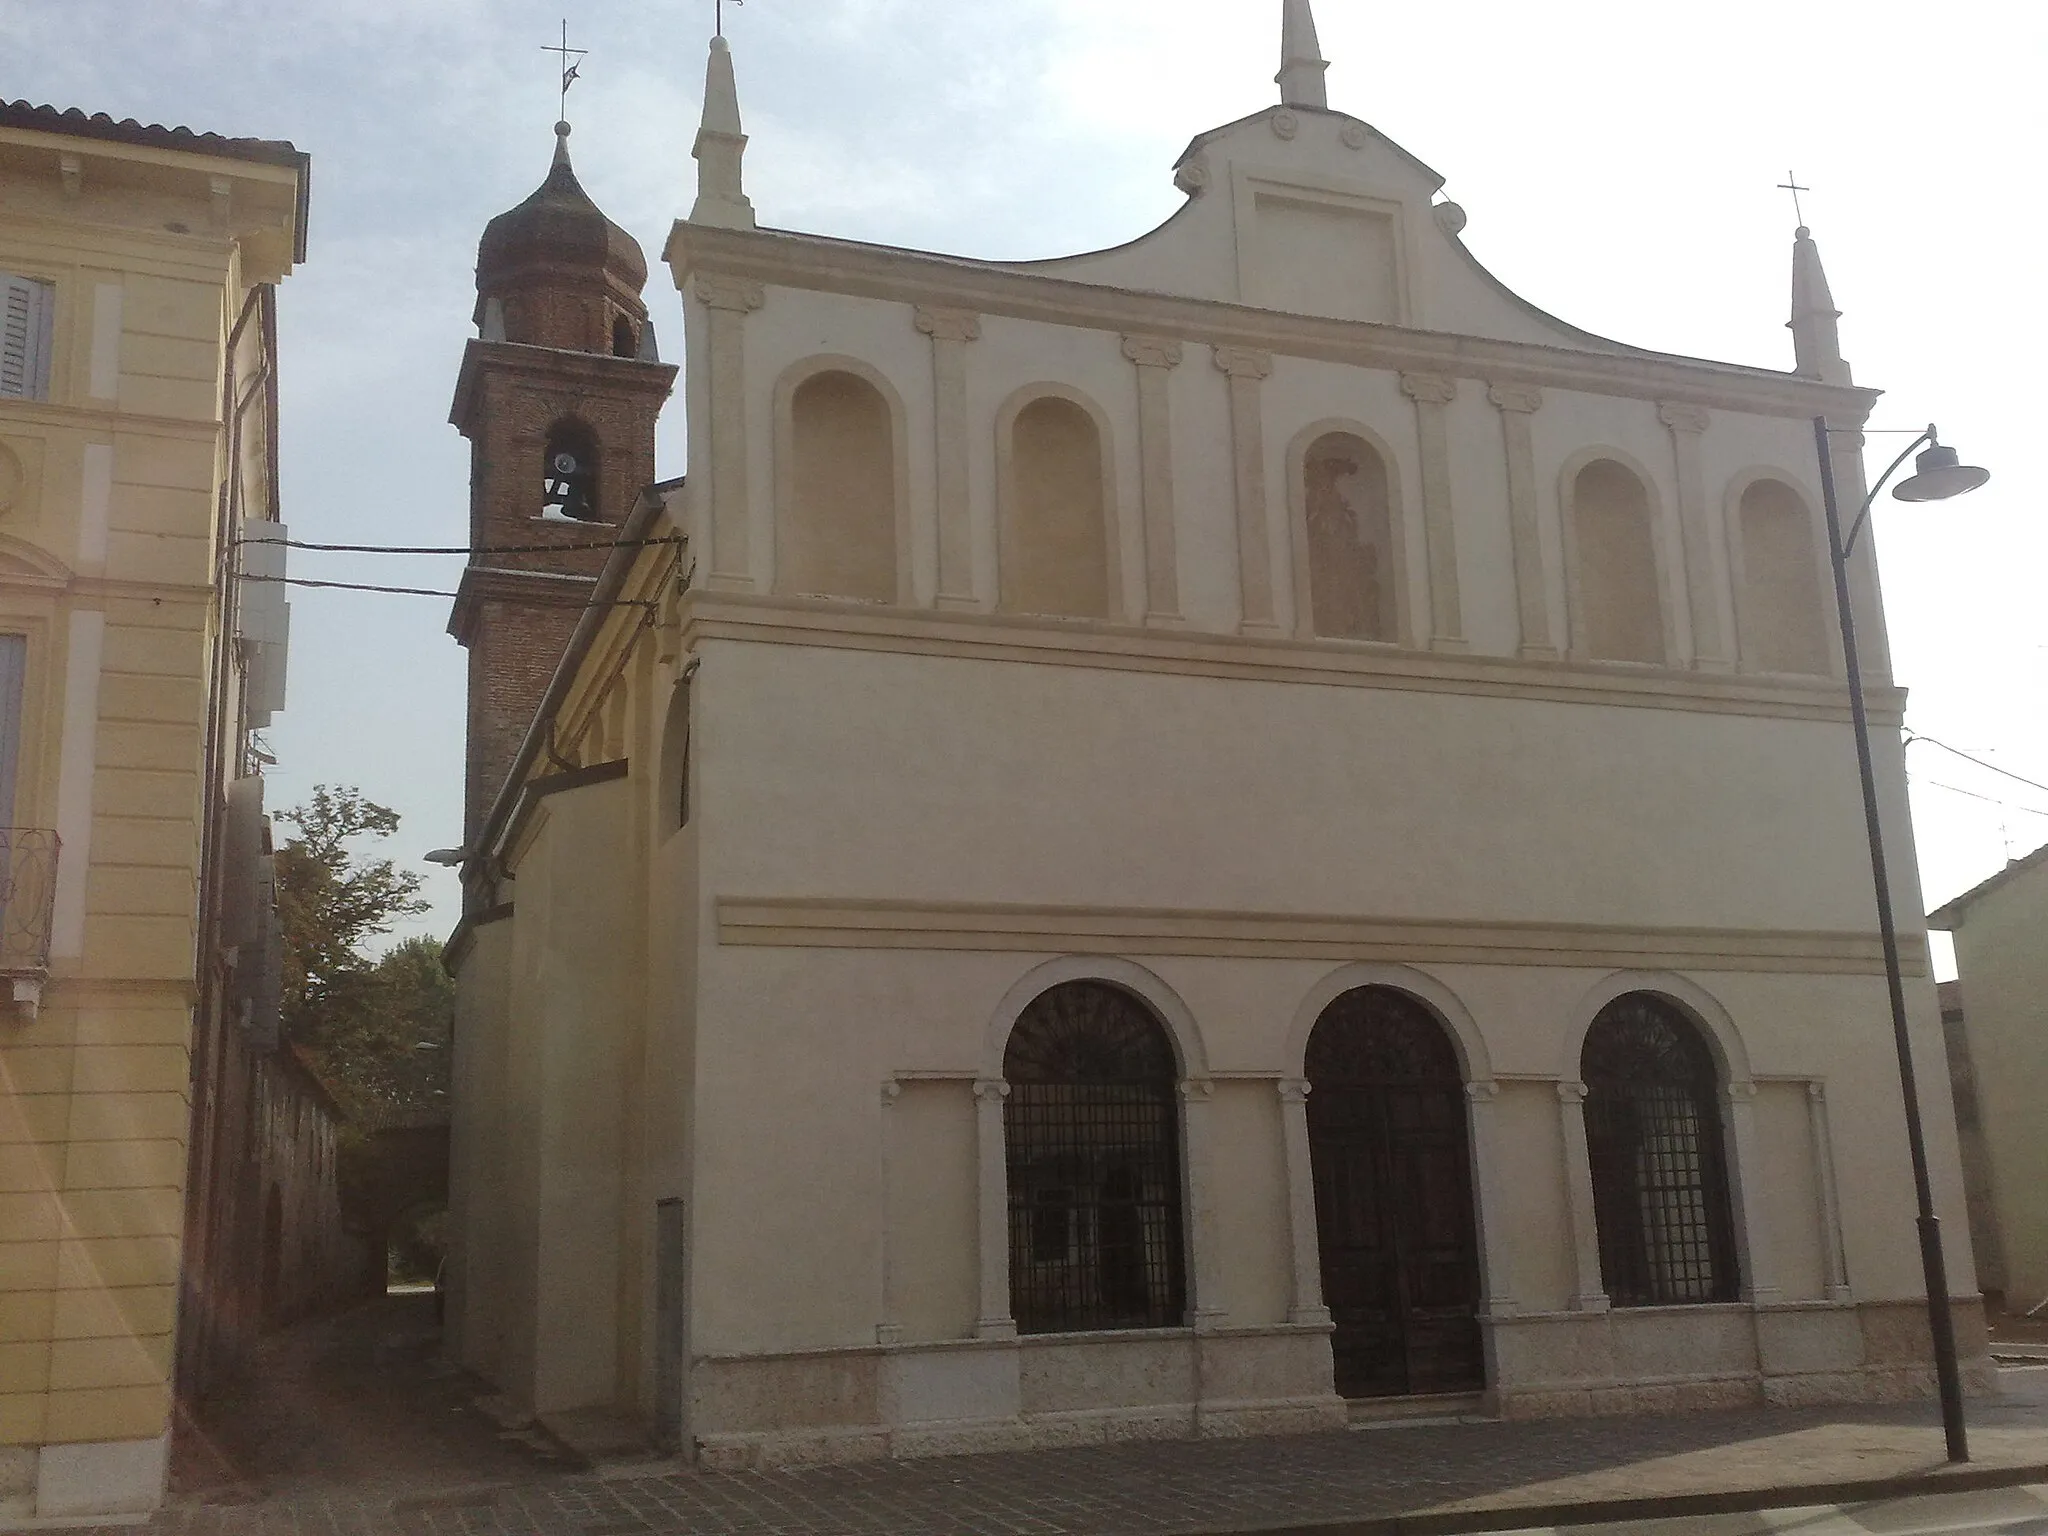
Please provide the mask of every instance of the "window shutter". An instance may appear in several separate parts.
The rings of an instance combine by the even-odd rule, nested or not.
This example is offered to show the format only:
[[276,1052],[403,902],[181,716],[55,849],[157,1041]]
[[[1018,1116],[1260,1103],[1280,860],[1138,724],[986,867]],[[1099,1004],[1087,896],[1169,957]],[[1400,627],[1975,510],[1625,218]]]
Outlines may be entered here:
[[46,398],[53,287],[46,283],[9,274],[0,274],[0,396],[36,399]]

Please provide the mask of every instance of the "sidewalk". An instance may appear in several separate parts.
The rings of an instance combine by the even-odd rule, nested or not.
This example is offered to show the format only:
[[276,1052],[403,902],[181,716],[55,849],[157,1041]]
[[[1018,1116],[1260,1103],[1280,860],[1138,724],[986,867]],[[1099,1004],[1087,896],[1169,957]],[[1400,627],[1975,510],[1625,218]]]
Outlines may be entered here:
[[[959,1536],[1123,1536],[1138,1533],[1471,1531],[1786,1505],[1842,1504],[1921,1491],[2048,1482],[2048,1367],[2008,1370],[2006,1398],[1971,1404],[1973,1464],[1948,1470],[1932,1406],[1727,1412],[1664,1418],[1404,1425],[1286,1438],[1144,1444],[754,1473],[698,1473],[656,1461],[569,1472],[541,1437],[505,1436],[462,1400],[476,1385],[436,1373],[414,1318],[413,1348],[371,1347],[374,1383],[331,1360],[368,1330],[405,1340],[405,1313],[389,1302],[313,1338],[310,1334],[274,1347],[260,1387],[213,1429],[227,1466],[181,1461],[182,1491],[150,1527],[169,1536],[362,1536],[389,1531],[416,1536],[643,1536]],[[303,1426],[289,1445],[247,1448],[247,1419]]]

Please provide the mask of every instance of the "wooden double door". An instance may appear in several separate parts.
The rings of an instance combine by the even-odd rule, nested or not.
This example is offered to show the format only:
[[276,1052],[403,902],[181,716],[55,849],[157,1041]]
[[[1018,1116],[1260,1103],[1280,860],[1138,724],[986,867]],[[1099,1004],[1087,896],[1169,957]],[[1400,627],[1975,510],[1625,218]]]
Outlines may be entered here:
[[1483,1354],[1477,1315],[1480,1286],[1463,1072],[1443,1024],[1417,999],[1392,988],[1365,987],[1340,996],[1320,1017],[1307,1047],[1308,1117],[1324,1298],[1336,1326],[1332,1344],[1338,1395],[1359,1398],[1474,1391],[1484,1386]]

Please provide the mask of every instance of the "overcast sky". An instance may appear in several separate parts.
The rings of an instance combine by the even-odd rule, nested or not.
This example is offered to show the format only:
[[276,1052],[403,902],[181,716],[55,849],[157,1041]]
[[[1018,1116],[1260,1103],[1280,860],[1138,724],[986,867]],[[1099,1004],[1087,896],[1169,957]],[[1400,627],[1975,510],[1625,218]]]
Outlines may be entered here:
[[[1470,216],[1466,242],[1512,289],[1577,326],[1650,348],[1786,369],[1791,203],[1776,186],[1796,166],[1859,381],[1888,390],[1872,424],[1910,428],[1930,421],[1995,480],[1968,500],[1918,510],[1887,501],[1877,523],[1900,679],[1912,686],[1911,727],[2048,784],[2048,626],[2039,592],[2048,557],[2033,396],[2048,349],[2040,304],[2048,7],[1963,0],[1937,7],[1782,0],[1394,3],[1318,0],[1333,105],[1363,117],[1440,172]],[[327,542],[462,544],[466,533],[467,447],[445,420],[472,308],[475,244],[487,219],[522,200],[545,175],[557,107],[552,57],[566,0],[0,0],[0,95],[297,144],[313,154],[311,255],[281,291],[285,509],[295,537]],[[1281,0],[752,0],[727,14],[749,134],[748,188],[764,224],[997,259],[1048,256],[1122,243],[1178,207],[1170,167],[1190,137],[1274,100]],[[355,784],[405,817],[392,851],[405,862],[460,838],[464,666],[439,599],[295,591],[290,706],[273,731],[272,806],[295,804],[318,782]],[[570,99],[576,169],[592,196],[657,258],[670,221],[688,208],[711,0],[575,0],[570,42],[592,50]],[[2048,839],[2048,795],[1921,744],[1909,749],[1923,878],[1931,905]],[[294,574],[452,589],[460,561],[297,555]],[[670,357],[679,355],[681,315],[671,279],[658,265],[647,295]],[[412,931],[447,932],[457,905],[453,877],[434,874],[435,911]],[[661,474],[682,472],[681,409],[663,424]]]

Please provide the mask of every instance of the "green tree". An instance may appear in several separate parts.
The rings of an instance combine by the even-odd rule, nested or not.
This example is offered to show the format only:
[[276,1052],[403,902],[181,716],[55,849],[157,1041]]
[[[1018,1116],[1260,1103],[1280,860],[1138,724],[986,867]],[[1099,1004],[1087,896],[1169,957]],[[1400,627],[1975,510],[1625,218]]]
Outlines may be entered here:
[[366,943],[427,906],[418,896],[421,877],[365,850],[397,831],[399,816],[352,788],[321,785],[305,805],[277,813],[276,819],[298,829],[275,853],[277,899],[284,938],[283,1023],[287,1037],[302,1051],[351,1119],[364,1128],[445,1110],[453,1007],[453,987],[440,965],[440,945],[427,938],[408,940],[374,961],[365,952]]

